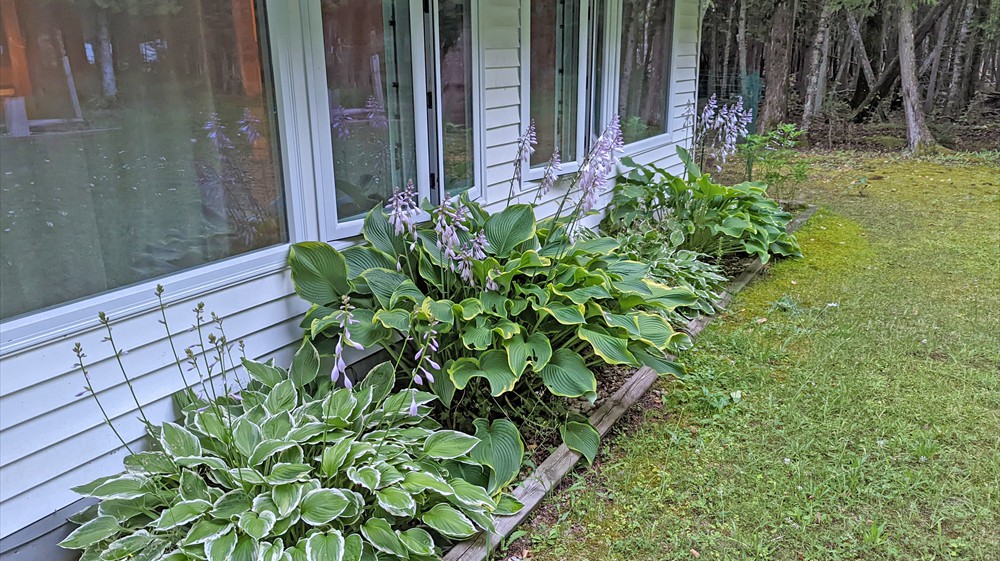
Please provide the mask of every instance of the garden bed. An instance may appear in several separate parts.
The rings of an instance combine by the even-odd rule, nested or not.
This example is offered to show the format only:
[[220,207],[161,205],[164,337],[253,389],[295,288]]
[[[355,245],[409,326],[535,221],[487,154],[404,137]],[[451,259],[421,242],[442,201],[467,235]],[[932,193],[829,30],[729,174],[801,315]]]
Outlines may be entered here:
[[[488,558],[493,549],[531,515],[548,493],[557,487],[562,478],[572,470],[582,456],[562,444],[545,459],[511,494],[525,506],[517,514],[496,518],[496,533],[483,532],[454,546],[444,557],[444,561],[482,561]],[[588,420],[601,436],[605,435],[633,404],[642,398],[659,376],[649,367],[642,367],[635,371],[611,396],[603,400]],[[741,290],[764,269],[764,264],[758,259],[753,259],[728,286],[718,303],[720,308],[725,308],[734,294]],[[685,325],[685,331],[694,338],[716,316],[699,316]],[[819,209],[810,205],[788,224],[788,233],[794,232]]]

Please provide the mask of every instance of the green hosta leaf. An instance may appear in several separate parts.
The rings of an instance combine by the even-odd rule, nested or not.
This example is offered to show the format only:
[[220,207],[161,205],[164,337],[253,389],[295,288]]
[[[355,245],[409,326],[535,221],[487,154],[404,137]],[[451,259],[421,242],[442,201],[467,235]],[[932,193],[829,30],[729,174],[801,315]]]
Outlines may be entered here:
[[230,558],[231,561],[258,561],[258,545],[257,541],[249,536],[239,536],[236,544]]
[[134,499],[142,497],[147,491],[145,484],[147,480],[141,477],[133,475],[122,475],[105,481],[88,493],[80,493],[87,496],[105,500],[114,499]]
[[182,501],[161,512],[160,517],[151,523],[152,528],[160,530],[166,530],[190,523],[212,508],[212,504],[205,500],[199,500]]
[[308,465],[299,463],[279,463],[274,465],[270,474],[265,478],[268,483],[272,485],[279,485],[291,483],[298,481],[304,481],[308,479],[312,471],[312,467]]
[[492,331],[500,335],[504,340],[508,340],[521,332],[521,329],[519,325],[507,319],[500,319],[495,324]]
[[239,516],[238,527],[248,535],[259,541],[269,534],[274,527],[276,522],[276,516],[273,512],[265,510],[259,514],[253,511],[248,511]]
[[135,556],[153,542],[153,537],[143,529],[130,535],[121,538],[108,545],[101,556],[101,560],[115,561]]
[[280,369],[270,365],[249,360],[244,358],[242,363],[250,377],[259,382],[268,388],[272,387],[285,379],[285,373]]
[[300,484],[291,483],[275,486],[271,491],[271,498],[277,510],[278,516],[283,518],[291,514],[301,501],[304,487]]
[[359,385],[359,390],[363,390],[368,387],[372,388],[372,403],[378,403],[387,397],[391,391],[395,381],[395,373],[391,362],[387,361],[379,364],[371,369]]
[[568,298],[576,304],[585,304],[591,301],[611,298],[611,295],[605,287],[601,285],[593,285],[569,290],[565,290],[553,289],[556,294]]
[[295,424],[289,411],[283,411],[268,418],[261,426],[262,437],[269,440],[284,439],[290,432]]
[[492,345],[493,333],[489,327],[481,326],[464,329],[461,336],[463,344],[466,348],[478,350],[486,350]]
[[356,468],[352,466],[347,471],[348,479],[354,483],[374,492],[378,487],[380,481],[381,475],[379,471],[373,467],[367,466]]
[[652,345],[656,348],[662,350],[666,348],[676,332],[672,328],[669,322],[661,315],[642,312],[636,312],[636,319],[639,329],[639,339]]
[[618,249],[620,245],[619,241],[614,238],[608,237],[597,237],[599,238],[584,239],[578,240],[571,248],[571,252],[583,252],[592,254],[607,255],[611,255]]
[[423,446],[424,453],[431,458],[442,459],[452,459],[461,457],[467,454],[479,443],[479,439],[460,432],[449,430],[440,430],[428,437]]
[[534,212],[531,206],[523,204],[509,206],[499,213],[491,215],[486,221],[484,227],[485,235],[489,243],[486,252],[499,257],[507,257],[518,245],[533,238],[535,234],[535,219]]
[[469,518],[456,509],[443,503],[439,503],[429,510],[423,513],[420,518],[427,525],[444,536],[455,539],[463,539],[471,536],[476,533],[475,527]]
[[302,498],[300,505],[300,511],[302,520],[311,525],[318,526],[326,523],[340,516],[348,506],[349,501],[341,490],[321,488],[311,491]]
[[406,241],[400,236],[395,234],[395,230],[380,206],[376,206],[365,217],[362,229],[362,234],[367,241],[394,260],[406,252]]
[[409,557],[406,548],[392,529],[390,524],[385,520],[381,518],[371,518],[362,525],[361,531],[365,539],[378,550],[405,559]]
[[320,470],[323,475],[327,477],[333,477],[338,474],[346,459],[351,449],[352,439],[344,439],[331,446],[324,447],[320,462]]
[[433,556],[435,546],[432,536],[426,531],[421,528],[412,528],[402,532],[397,531],[397,535],[401,543],[412,553],[423,556]]
[[498,396],[513,389],[517,379],[510,369],[505,352],[493,350],[483,353],[481,360],[469,357],[463,357],[451,363],[448,369],[450,378],[458,389],[464,389],[472,378],[477,377],[485,378],[489,382],[492,396]]
[[250,497],[245,493],[241,491],[230,491],[221,497],[214,503],[211,515],[215,518],[225,520],[233,519],[248,510],[252,509],[252,502]]
[[637,346],[630,346],[630,349],[640,362],[644,365],[650,368],[658,374],[663,375],[674,375],[679,377],[686,374],[686,370],[682,364],[672,361],[661,355],[651,353]]
[[410,329],[410,313],[400,309],[391,309],[393,310],[380,309],[374,314],[373,319],[377,322],[386,327],[406,334]]
[[571,421],[566,423],[560,427],[560,432],[563,440],[567,447],[581,454],[587,459],[588,463],[592,464],[597,454],[600,441],[600,437],[597,431],[588,423]]
[[364,549],[364,544],[361,535],[357,534],[352,534],[346,537],[345,537],[343,561],[361,561]]
[[453,324],[454,320],[454,309],[455,304],[449,300],[440,300],[436,301],[428,297],[424,299],[420,307],[420,312],[430,319],[435,319],[442,324],[447,325]]
[[552,350],[549,340],[543,333],[535,332],[525,338],[523,334],[512,337],[505,345],[507,352],[508,364],[517,378],[521,377],[530,362],[534,371],[539,371],[547,364],[552,356]]
[[349,293],[351,288],[347,278],[347,264],[343,255],[327,244],[320,242],[300,242],[292,245],[289,252],[289,262],[291,269],[291,276],[294,287],[299,296],[314,304],[325,305],[338,301],[342,295]]
[[342,252],[348,267],[348,279],[353,281],[365,271],[372,268],[385,268],[390,269],[396,267],[396,261],[391,257],[382,251],[370,246],[354,246],[344,249]]
[[277,440],[264,440],[255,447],[247,462],[251,466],[255,466],[259,465],[276,453],[283,451],[296,446],[296,442]]
[[468,482],[460,478],[455,478],[448,481],[455,491],[454,499],[463,505],[476,509],[492,511],[495,507],[495,503],[483,487]]
[[493,292],[483,292],[480,298],[483,306],[484,312],[495,316],[504,318],[507,317],[507,313],[506,304],[508,300],[504,295]]
[[491,494],[498,492],[514,480],[520,471],[524,453],[524,445],[518,430],[514,424],[504,419],[496,420],[491,423],[484,419],[476,419],[474,423],[475,429],[475,436],[481,440],[472,450],[470,456],[476,461],[491,468],[488,490]]
[[276,415],[281,412],[290,411],[296,407],[298,400],[298,395],[296,391],[295,386],[291,380],[284,380],[273,387],[268,394],[264,402],[264,407],[266,411],[272,415]]
[[532,307],[537,311],[544,311],[556,319],[556,321],[563,325],[578,325],[587,323],[584,313],[585,308],[582,304],[566,305],[553,303],[547,306],[537,306],[533,304]]
[[331,530],[325,533],[318,533],[314,534],[307,539],[305,550],[308,561],[343,561],[345,545],[345,541],[341,533],[336,530]]
[[368,269],[363,276],[382,308],[389,309],[393,308],[393,301],[405,298],[411,300],[415,305],[423,302],[424,296],[407,276],[394,270],[384,269]]
[[272,544],[265,542],[261,543],[261,552],[259,561],[285,561],[289,558],[283,556],[285,552],[283,541],[280,537]]
[[378,504],[387,512],[393,516],[411,518],[415,515],[416,509],[416,502],[410,494],[400,488],[394,487],[387,487],[377,492],[376,495]]
[[179,457],[200,456],[202,453],[202,447],[197,437],[185,428],[174,423],[167,422],[162,425],[160,438],[160,442],[165,452],[175,458]]
[[261,442],[263,438],[259,427],[247,418],[244,417],[237,420],[233,429],[233,440],[237,450],[246,457],[250,457],[254,450]]
[[638,365],[638,361],[635,358],[628,350],[627,345],[627,341],[609,334],[592,330],[580,325],[577,331],[577,336],[582,339],[590,343],[595,353],[609,364],[621,364]]
[[180,495],[183,500],[194,500],[198,499],[211,501],[207,484],[202,477],[193,471],[186,469],[181,474],[179,485],[179,489]]
[[511,495],[507,494],[503,494],[497,503],[497,507],[493,515],[502,516],[512,515],[519,512],[525,506],[523,504]]
[[128,455],[124,458],[123,462],[127,471],[140,474],[169,474],[176,473],[177,468],[168,456],[162,452],[148,451]]
[[302,387],[315,379],[319,372],[320,362],[319,354],[311,341],[305,338],[293,357],[289,377],[296,387]]
[[204,548],[208,561],[228,561],[232,558],[232,554],[237,544],[237,535],[235,531],[230,531],[212,539],[204,542]]
[[484,312],[484,308],[482,302],[478,299],[474,298],[468,298],[459,303],[461,310],[461,317],[468,322]]
[[115,517],[106,515],[96,517],[77,528],[65,539],[58,544],[61,547],[68,549],[84,549],[96,543],[104,540],[118,533],[122,529]]
[[548,365],[540,371],[540,375],[545,386],[555,395],[565,397],[586,397],[592,404],[596,398],[597,381],[592,371],[587,367],[583,358],[573,350],[566,348],[556,349]]
[[208,518],[202,518],[194,524],[182,542],[183,546],[197,545],[216,538],[229,531],[232,527],[231,523],[215,520]]
[[175,458],[175,462],[182,467],[194,467],[203,465],[214,470],[224,471],[230,469],[222,459],[214,457],[196,456],[192,456],[190,457],[181,457]]
[[417,494],[429,489],[433,490],[442,495],[447,496],[454,495],[454,489],[440,477],[426,472],[411,471],[406,473],[401,486],[411,493]]

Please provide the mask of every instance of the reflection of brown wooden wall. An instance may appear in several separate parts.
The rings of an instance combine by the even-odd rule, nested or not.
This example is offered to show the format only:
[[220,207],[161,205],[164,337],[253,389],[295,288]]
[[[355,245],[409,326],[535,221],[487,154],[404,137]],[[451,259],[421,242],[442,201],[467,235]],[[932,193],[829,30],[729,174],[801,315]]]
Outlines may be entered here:
[[28,64],[27,53],[27,46],[21,26],[18,4],[11,0],[0,0],[0,40],[3,44],[8,55],[0,66],[0,87],[3,97],[25,97],[31,94],[31,81]]
[[384,52],[383,13],[382,3],[369,0],[344,0],[333,7],[324,6],[324,42],[327,46],[325,56],[328,75],[341,88],[353,88],[370,89],[373,82],[371,62],[371,56]]

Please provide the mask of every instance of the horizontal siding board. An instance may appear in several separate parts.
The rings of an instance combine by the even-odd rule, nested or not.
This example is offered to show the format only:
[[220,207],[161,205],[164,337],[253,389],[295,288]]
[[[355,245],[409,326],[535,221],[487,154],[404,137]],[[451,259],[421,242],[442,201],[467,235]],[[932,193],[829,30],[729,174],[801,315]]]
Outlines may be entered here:
[[505,107],[519,104],[520,100],[520,88],[513,85],[513,87],[492,88],[485,91],[484,98],[487,110],[496,107]]
[[501,68],[519,68],[519,50],[516,48],[488,48],[484,50],[484,66],[487,70]]
[[511,87],[516,87],[520,85],[520,69],[516,67],[511,68],[494,68],[485,70],[485,86],[488,91],[492,89]]
[[502,49],[517,49],[520,44],[520,31],[519,27],[490,27],[483,30],[481,35],[483,43],[491,48]]
[[520,107],[517,103],[513,105],[486,109],[485,114],[485,124],[487,129],[497,128],[512,125],[520,127]]

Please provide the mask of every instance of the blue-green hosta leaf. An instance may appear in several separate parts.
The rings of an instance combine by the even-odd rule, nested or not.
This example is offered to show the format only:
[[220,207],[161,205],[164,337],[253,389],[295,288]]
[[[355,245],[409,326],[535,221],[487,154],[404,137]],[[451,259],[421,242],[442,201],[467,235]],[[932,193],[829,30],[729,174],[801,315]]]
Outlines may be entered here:
[[434,543],[433,539],[429,533],[421,528],[412,528],[403,532],[396,532],[399,539],[408,550],[417,555],[429,557],[434,555]]
[[387,487],[376,492],[377,503],[387,512],[393,516],[411,518],[415,515],[416,509],[416,503],[413,497],[405,491],[397,487]]
[[382,251],[374,247],[368,246],[352,246],[343,250],[343,254],[348,268],[348,279],[352,281],[362,274],[365,271],[372,268],[382,268],[391,269],[396,266],[396,261],[391,257]]
[[308,561],[343,561],[345,545],[345,541],[341,533],[336,530],[330,530],[325,533],[317,533],[307,538],[305,550]]
[[175,423],[168,422],[163,423],[160,438],[160,442],[165,452],[175,458],[179,457],[198,456],[202,455],[202,447],[197,437],[185,428]]
[[536,225],[533,209],[529,205],[519,204],[509,206],[502,211],[492,215],[487,219],[484,227],[485,235],[488,241],[487,253],[506,258],[520,244],[534,237]]
[[485,378],[489,382],[492,396],[498,396],[513,389],[518,377],[510,370],[505,353],[501,351],[492,350],[483,353],[481,361],[470,357],[463,357],[451,363],[448,368],[449,376],[457,389],[464,389],[472,378],[477,377]]
[[492,332],[498,334],[505,340],[508,340],[521,332],[521,329],[519,325],[507,319],[503,318],[495,322]]
[[324,242],[300,242],[292,245],[289,252],[289,261],[292,281],[296,292],[304,299],[315,304],[325,305],[338,301],[342,295],[349,293],[351,289],[347,276],[347,265],[343,255]]
[[387,521],[381,518],[371,518],[362,525],[361,531],[365,539],[376,549],[382,552],[390,554],[403,559],[408,558],[407,550]]
[[585,304],[590,301],[611,298],[611,295],[605,287],[599,284],[567,290],[553,288],[553,291],[558,295],[568,298],[575,304]]
[[319,354],[315,347],[308,338],[304,338],[302,343],[294,355],[289,373],[289,378],[296,387],[302,387],[315,379],[318,374],[320,365],[320,359]]
[[555,351],[551,360],[540,372],[543,383],[554,395],[565,397],[586,397],[592,404],[596,398],[597,381],[592,371],[587,367],[583,358],[573,350],[566,348],[560,348]]
[[394,309],[390,310],[384,309],[380,309],[373,315],[373,320],[383,326],[406,334],[410,329],[410,313],[401,309]]
[[428,297],[424,299],[420,306],[420,312],[429,320],[435,320],[444,325],[451,325],[454,321],[454,309],[455,304],[450,300],[445,299],[436,301]]
[[425,297],[407,276],[394,270],[384,269],[370,269],[364,272],[363,276],[382,308],[387,309],[393,308],[393,300],[398,301],[405,298],[411,300],[413,304],[420,304]]
[[571,248],[571,253],[582,252],[603,255],[611,255],[619,248],[620,244],[615,238],[607,237],[597,237],[599,238],[584,239],[578,240]]
[[464,329],[461,336],[464,346],[469,349],[482,350],[486,350],[492,345],[493,337],[493,332],[491,328],[483,326],[478,326]]
[[589,329],[584,326],[580,326],[577,330],[577,336],[591,344],[595,354],[609,364],[621,364],[638,365],[638,361],[635,358],[628,350],[627,345],[627,341],[609,334]]
[[347,473],[348,479],[354,483],[363,487],[368,490],[373,492],[377,489],[380,482],[381,474],[378,470],[370,466],[365,466],[358,468],[353,466],[348,468]]
[[530,363],[534,371],[540,371],[549,361],[552,356],[552,349],[548,339],[542,332],[534,332],[526,338],[522,334],[515,336],[505,343],[507,352],[508,364],[515,376],[519,379]]
[[373,246],[393,259],[405,254],[407,244],[404,238],[396,234],[394,228],[388,219],[381,206],[376,206],[366,216],[363,223],[362,232],[365,239]]
[[259,541],[269,534],[274,527],[276,522],[276,515],[270,511],[264,511],[259,514],[253,511],[247,511],[240,515],[238,522],[239,528],[248,535]]
[[543,311],[549,314],[558,322],[563,325],[577,325],[587,323],[584,313],[585,307],[580,304],[567,305],[554,303],[544,306],[532,304],[533,309],[537,311]]
[[232,523],[206,518],[202,518],[195,523],[189,531],[181,543],[184,546],[199,545],[216,538],[229,531],[232,527]]
[[69,534],[69,536],[58,544],[60,547],[68,549],[85,549],[93,544],[104,540],[118,533],[122,528],[113,516],[103,515],[105,516],[98,516],[82,525]]
[[483,313],[484,309],[482,302],[478,299],[474,298],[468,298],[459,303],[461,310],[460,314],[463,319],[469,321]]
[[592,464],[597,454],[600,442],[600,437],[597,431],[588,423],[571,421],[566,423],[560,427],[560,432],[563,440],[567,447],[581,454],[587,459],[588,463]]
[[686,375],[686,370],[682,364],[668,359],[659,352],[655,354],[639,347],[638,345],[630,345],[630,349],[640,362],[644,365],[650,368],[658,374],[663,375],[672,375],[680,377]]
[[636,321],[639,328],[639,339],[661,350],[666,349],[669,344],[676,333],[672,328],[669,322],[661,315],[642,312],[635,312],[636,316]]
[[506,305],[508,300],[504,295],[493,292],[484,292],[480,298],[483,305],[484,312],[488,313],[492,315],[504,318],[508,316]]
[[243,358],[242,363],[250,377],[269,388],[274,386],[285,378],[286,374],[280,369],[271,365],[250,360]]
[[224,520],[230,520],[234,519],[244,512],[252,508],[252,502],[250,497],[242,491],[230,491],[215,501],[210,515],[217,519]]
[[299,508],[302,520],[313,526],[320,526],[340,516],[348,506],[349,500],[341,490],[322,488],[308,492],[302,499]]
[[229,561],[236,546],[237,542],[237,533],[233,529],[219,536],[204,542],[205,555],[209,561]]
[[429,510],[423,513],[420,518],[427,525],[444,536],[454,539],[463,539],[471,536],[476,533],[476,529],[472,522],[460,511],[450,506],[443,503],[439,503]]
[[371,369],[359,385],[359,389],[363,390],[370,387],[372,390],[372,403],[378,403],[385,399],[391,391],[395,381],[395,373],[391,362],[387,361],[377,365]]
[[243,456],[248,457],[252,455],[255,448],[260,444],[263,439],[260,427],[245,417],[242,417],[236,421],[233,431],[233,441],[237,449]]
[[494,420],[491,425],[486,419],[476,419],[474,423],[475,429],[475,436],[481,440],[472,450],[470,456],[476,461],[491,468],[488,489],[490,494],[496,493],[512,482],[519,473],[523,459],[524,451],[524,445],[519,432],[513,423],[505,419]]
[[439,459],[455,459],[466,455],[479,443],[479,439],[475,437],[456,431],[448,430],[440,430],[431,435],[424,443],[423,450],[426,455],[432,458]]
[[159,517],[150,524],[151,527],[158,530],[166,530],[187,524],[196,519],[213,507],[212,504],[205,500],[197,499],[195,500],[182,501],[162,511]]

